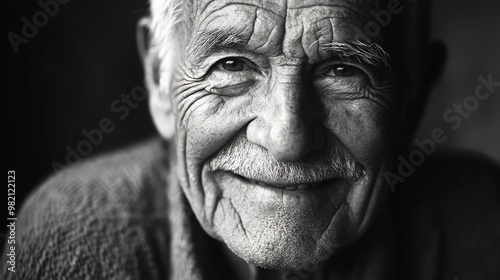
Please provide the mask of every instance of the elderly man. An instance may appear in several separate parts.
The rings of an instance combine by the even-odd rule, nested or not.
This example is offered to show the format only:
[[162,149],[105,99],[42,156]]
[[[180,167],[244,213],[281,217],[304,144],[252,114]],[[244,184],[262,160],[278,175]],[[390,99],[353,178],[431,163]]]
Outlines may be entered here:
[[28,199],[18,220],[15,272],[9,271],[4,258],[3,274],[9,279],[401,279],[497,279],[500,243],[498,169],[481,158],[434,154],[393,195],[388,195],[388,173],[396,164],[394,158],[406,150],[431,85],[442,65],[442,44],[427,42],[428,4],[424,1],[371,0],[367,1],[326,0],[216,1],[212,0],[176,1],[152,0],[151,17],[139,23],[139,43],[142,51],[153,119],[162,137],[88,162],[79,168],[65,170],[49,180]]

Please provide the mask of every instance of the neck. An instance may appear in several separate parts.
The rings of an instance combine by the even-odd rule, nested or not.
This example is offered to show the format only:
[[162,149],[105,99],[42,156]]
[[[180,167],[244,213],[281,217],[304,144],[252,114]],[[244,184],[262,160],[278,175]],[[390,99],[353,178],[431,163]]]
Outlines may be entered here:
[[299,270],[286,270],[282,271],[278,270],[270,270],[261,268],[251,264],[249,264],[237,256],[224,245],[223,245],[226,258],[237,275],[238,279],[247,280],[295,280],[300,279],[317,280],[324,279],[323,274],[325,264],[323,263]]
[[321,263],[312,267],[299,270],[275,271],[267,270],[259,268],[256,268],[256,275],[255,280],[274,280],[278,279],[283,280],[300,280],[304,279],[313,280],[320,280],[324,279],[324,270],[325,264]]

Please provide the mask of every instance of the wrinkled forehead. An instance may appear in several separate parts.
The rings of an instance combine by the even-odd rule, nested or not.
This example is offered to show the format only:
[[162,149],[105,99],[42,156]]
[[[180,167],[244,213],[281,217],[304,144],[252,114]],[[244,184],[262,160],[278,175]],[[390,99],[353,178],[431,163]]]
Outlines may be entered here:
[[[195,0],[192,4],[190,13],[191,37],[195,38],[208,33],[221,32],[233,34],[250,47],[261,52],[273,55],[283,54],[288,57],[316,57],[321,56],[319,46],[333,42],[342,42],[361,38],[358,33],[366,29],[367,23],[374,19],[371,14],[382,9],[379,0],[275,0],[268,1],[251,0]],[[381,36],[364,36],[366,43],[377,43],[383,45]]]
[[373,10],[378,11],[380,8],[380,3],[387,1],[382,0],[298,0],[268,0],[266,1],[256,0],[193,0],[190,5],[191,9],[191,15],[197,18],[207,14],[233,6],[245,7],[249,9],[260,9],[269,11],[285,19],[289,13],[292,16],[294,11],[299,11],[308,14],[316,13],[319,10],[328,10],[336,8],[345,8],[351,10],[354,15],[369,16],[369,12]]

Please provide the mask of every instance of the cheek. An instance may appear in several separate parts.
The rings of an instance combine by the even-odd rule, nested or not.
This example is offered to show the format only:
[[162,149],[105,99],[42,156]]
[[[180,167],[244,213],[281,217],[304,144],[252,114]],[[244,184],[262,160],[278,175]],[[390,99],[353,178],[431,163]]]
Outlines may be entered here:
[[244,108],[248,108],[249,99],[242,96],[227,98],[201,90],[188,95],[184,92],[179,94],[176,105],[177,109],[176,116],[177,114],[178,139],[180,146],[185,146],[185,157],[191,161],[200,162],[204,161],[230,140],[232,136],[242,128],[246,123],[245,112]]
[[371,166],[378,165],[382,159],[386,158],[391,146],[392,132],[393,131],[388,112],[383,107],[372,101],[367,99],[360,99],[348,101],[344,100],[331,102],[328,113],[326,124],[328,128],[346,147],[360,162],[367,166]]

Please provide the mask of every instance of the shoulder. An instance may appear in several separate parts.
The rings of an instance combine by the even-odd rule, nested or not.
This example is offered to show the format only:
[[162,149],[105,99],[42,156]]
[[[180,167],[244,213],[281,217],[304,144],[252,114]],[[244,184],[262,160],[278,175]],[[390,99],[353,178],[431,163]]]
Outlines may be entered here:
[[427,159],[425,164],[416,170],[410,179],[395,192],[393,196],[399,222],[403,227],[401,234],[405,234],[406,246],[413,246],[417,255],[415,259],[427,256],[427,268],[439,271],[441,279],[454,279],[455,275],[459,279],[481,279],[487,275],[493,275],[500,276],[500,270],[497,265],[500,260],[500,171],[498,163],[482,155],[470,152],[449,151],[437,154]]
[[[434,202],[447,207],[440,207],[442,214],[447,215],[446,209],[452,209],[455,211],[457,207],[464,210],[481,209],[489,205],[491,206],[496,205],[500,196],[500,164],[485,156],[474,152],[466,151],[451,150],[439,153],[428,158],[422,166],[416,168],[414,173],[409,177],[407,181],[396,190],[395,194],[399,199],[403,199],[406,203],[417,204],[426,204],[423,202]],[[463,203],[466,201],[470,203]]]
[[121,279],[138,278],[138,273],[150,273],[146,278],[154,279],[163,274],[153,262],[160,256],[166,256],[167,241],[166,176],[168,171],[164,162],[165,152],[160,140],[154,139],[143,143],[85,161],[80,166],[66,169],[59,172],[42,184],[25,202],[17,222],[16,246],[18,250],[18,272],[22,279],[54,279],[95,277],[94,279],[120,278]]
[[[78,166],[64,169],[47,180],[28,198],[23,207],[23,212],[31,213],[35,216],[50,214],[65,217],[64,221],[85,219],[96,214],[113,216],[124,213],[134,213],[138,216],[148,211],[165,197],[161,195],[165,190],[165,177],[168,170],[165,161],[165,153],[160,139],[154,139],[105,154],[85,161]],[[32,224],[36,224],[37,220],[27,220]]]
[[[407,182],[399,187],[394,194],[399,199],[416,207],[428,205],[433,205],[438,207],[439,211],[435,212],[450,218],[452,211],[456,217],[456,213],[487,210],[486,207],[491,211],[500,209],[499,201],[500,197],[500,164],[485,156],[474,152],[452,150],[439,153],[428,158],[425,163],[421,167],[417,167],[413,175],[409,177]],[[484,211],[485,218],[489,216],[488,211]]]

